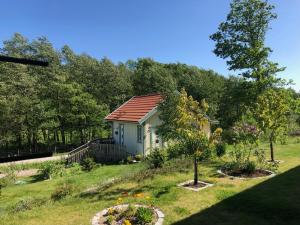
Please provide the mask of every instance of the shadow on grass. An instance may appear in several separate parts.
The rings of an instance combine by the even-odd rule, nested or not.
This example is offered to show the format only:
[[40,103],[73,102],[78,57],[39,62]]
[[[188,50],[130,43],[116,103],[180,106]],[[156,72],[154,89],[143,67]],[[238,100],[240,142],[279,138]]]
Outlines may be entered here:
[[187,218],[172,224],[177,225],[258,225],[300,225],[300,165],[286,172],[269,179],[253,187],[226,199],[206,209]]

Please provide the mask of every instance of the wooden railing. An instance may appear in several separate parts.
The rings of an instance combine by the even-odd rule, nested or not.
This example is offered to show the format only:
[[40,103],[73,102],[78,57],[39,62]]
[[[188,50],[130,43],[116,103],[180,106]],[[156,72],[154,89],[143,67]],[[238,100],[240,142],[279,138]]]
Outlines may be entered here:
[[125,145],[111,144],[105,144],[101,143],[101,144],[96,143],[92,143],[90,146],[91,152],[95,158],[97,162],[105,163],[112,162],[117,162],[127,158],[128,156],[132,156],[132,154],[128,152]]
[[102,163],[120,161],[120,160],[125,159],[129,156],[132,156],[132,154],[127,152],[126,147],[127,146],[114,144],[114,143],[113,139],[108,138],[106,139],[97,139],[90,141],[83,145],[69,152],[67,158],[67,164],[75,163],[75,162],[79,163],[85,158],[89,156],[93,156],[96,160],[97,162],[101,162]]

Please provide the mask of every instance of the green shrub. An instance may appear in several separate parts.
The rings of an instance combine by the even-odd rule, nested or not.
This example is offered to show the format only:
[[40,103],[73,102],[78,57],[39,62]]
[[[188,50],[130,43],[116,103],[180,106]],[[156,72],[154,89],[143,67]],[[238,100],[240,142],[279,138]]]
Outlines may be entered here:
[[248,174],[252,174],[257,168],[257,166],[255,162],[253,161],[247,161],[242,163],[234,161],[232,162],[230,162],[226,163],[224,167],[222,168],[226,171],[231,172],[243,172]]
[[256,170],[256,163],[252,161],[247,161],[243,167],[243,169],[246,173],[251,174]]
[[296,139],[296,143],[300,143],[300,137],[297,137]]
[[165,162],[167,158],[166,155],[166,151],[163,149],[154,148],[146,158],[146,161],[150,168],[161,168]]
[[134,157],[136,161],[141,161],[142,159],[142,155],[140,154],[136,154],[138,155],[134,155],[136,156]]
[[95,161],[92,157],[88,157],[84,159],[83,159],[81,163],[82,170],[87,171],[87,172],[91,171],[96,168],[97,165]]
[[218,143],[218,145],[217,143],[215,147],[216,153],[216,155],[219,157],[223,157],[221,156],[225,155],[226,151],[226,144],[224,143]]
[[27,199],[23,199],[16,203],[14,207],[13,208],[13,212],[19,212],[33,209],[35,207],[39,207],[43,205],[47,202],[47,199],[43,198],[25,198]]
[[80,164],[78,163],[72,163],[68,169],[68,173],[71,175],[73,175],[78,174],[82,172],[82,168]]
[[143,207],[139,207],[136,212],[136,217],[140,224],[144,224],[151,223],[153,219],[153,210],[150,208]]
[[65,182],[65,183],[60,184],[54,191],[51,195],[51,199],[55,201],[57,201],[67,197],[68,196],[72,195],[73,191],[74,193],[75,188],[73,184],[69,182]]
[[171,159],[178,158],[184,155],[185,153],[185,146],[184,146],[181,144],[178,143],[168,146],[166,150],[167,152],[168,159]]
[[232,161],[227,163],[223,166],[223,170],[228,171],[236,171],[240,170],[241,166],[241,164],[239,164],[239,163],[235,161]]
[[65,173],[65,166],[63,162],[61,161],[57,162],[53,161],[49,161],[51,162],[47,162],[42,165],[40,170],[39,171],[40,174],[43,179],[51,179],[57,177],[62,177]]

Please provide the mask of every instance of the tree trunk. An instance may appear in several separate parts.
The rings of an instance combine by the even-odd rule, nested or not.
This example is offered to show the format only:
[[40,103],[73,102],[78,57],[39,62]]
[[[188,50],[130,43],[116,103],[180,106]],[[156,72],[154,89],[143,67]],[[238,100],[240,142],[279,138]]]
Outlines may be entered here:
[[84,144],[84,136],[83,129],[80,129],[80,134],[81,144]]
[[70,134],[70,143],[73,144],[73,133],[71,129]]
[[62,144],[65,145],[66,144],[65,133],[64,128],[61,128],[61,134]]
[[194,185],[197,185],[198,183],[198,164],[196,156],[194,156]]
[[35,132],[33,132],[32,137],[32,144],[34,152],[37,152],[37,137]]
[[272,139],[270,137],[270,149],[271,157],[271,161],[274,162],[274,152]]

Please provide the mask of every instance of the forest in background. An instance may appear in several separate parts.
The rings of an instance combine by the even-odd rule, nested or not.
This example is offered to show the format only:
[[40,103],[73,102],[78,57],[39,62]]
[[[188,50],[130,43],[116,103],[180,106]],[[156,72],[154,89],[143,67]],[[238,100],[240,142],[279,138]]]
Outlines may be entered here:
[[[142,58],[116,64],[107,58],[99,60],[85,54],[75,54],[67,44],[57,51],[45,37],[40,37],[32,41],[17,33],[12,38],[3,42],[0,54],[15,57],[21,57],[49,61],[50,65],[46,67],[33,66],[10,63],[0,63],[0,150],[19,149],[25,149],[30,151],[45,147],[61,146],[65,150],[97,137],[106,137],[110,135],[109,125],[103,120],[105,116],[125,101],[134,95],[142,95],[156,92],[169,93],[183,88],[198,101],[205,98],[210,107],[208,113],[211,118],[218,120],[223,129],[231,127],[233,123],[239,119],[247,105],[251,104],[251,87],[243,78],[234,76],[225,77],[211,70],[207,70],[180,63],[163,64],[148,58]],[[292,126],[300,123],[299,115],[291,115],[291,129],[296,129]],[[300,94],[291,89],[286,90],[295,98],[299,98]]]

